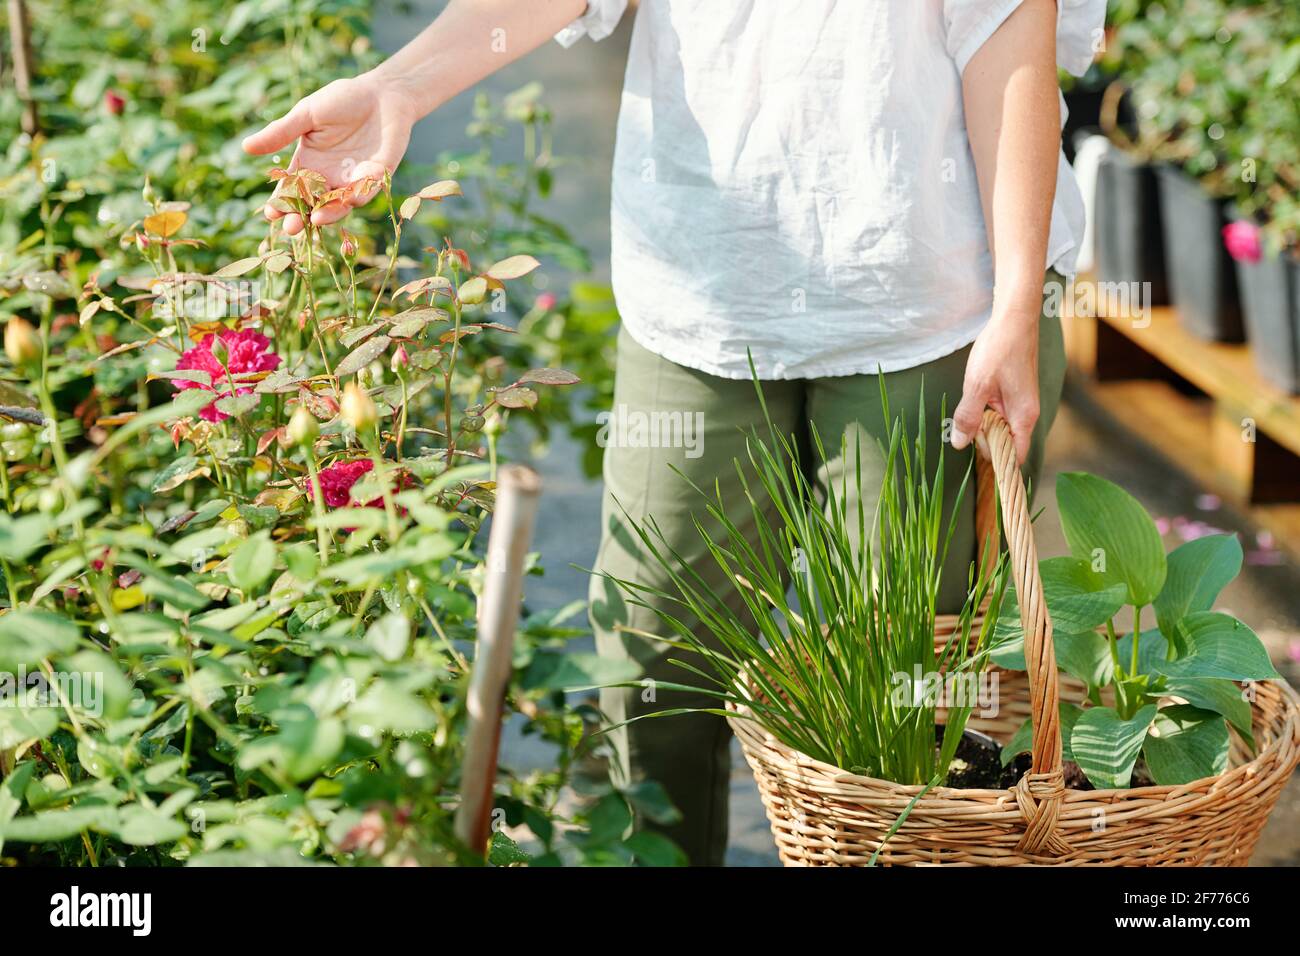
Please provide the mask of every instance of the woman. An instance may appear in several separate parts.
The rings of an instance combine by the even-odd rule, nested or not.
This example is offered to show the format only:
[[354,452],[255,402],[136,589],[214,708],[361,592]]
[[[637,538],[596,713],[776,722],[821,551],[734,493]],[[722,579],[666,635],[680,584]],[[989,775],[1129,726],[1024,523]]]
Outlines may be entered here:
[[[885,374],[893,408],[915,409],[924,389],[929,422],[952,410],[943,435],[957,452],[968,447],[987,405],[1008,418],[1028,479],[1034,479],[1061,390],[1064,362],[1059,321],[1044,308],[1044,275],[1071,275],[1083,225],[1082,202],[1059,147],[1063,115],[1056,68],[1082,74],[1099,48],[1106,0],[642,0],[634,29],[618,128],[612,203],[612,280],[622,319],[613,415],[700,424],[700,433],[665,442],[618,440],[635,430],[607,429],[605,523],[597,570],[642,583],[662,586],[624,523],[652,517],[673,545],[707,577],[714,573],[691,519],[694,501],[669,466],[706,487],[717,481],[738,523],[749,513],[730,462],[744,453],[741,429],[761,417],[750,376],[750,355],[777,426],[804,438],[814,426],[830,448],[846,433],[868,450],[884,428],[877,374]],[[555,34],[562,44],[608,36],[624,13],[628,0],[452,0],[433,24],[375,71],[326,86],[244,142],[250,153],[272,153],[299,139],[293,162],[324,172],[334,185],[396,167],[416,120]],[[729,734],[722,718],[702,714],[632,723],[615,734],[618,781],[658,780],[681,812],[680,822],[652,825],[677,841],[696,864],[720,864],[726,846]],[[605,578],[595,576],[590,610],[601,654],[642,663],[645,686],[602,694],[602,706],[615,723],[669,707],[708,705],[708,699],[657,690],[657,683],[683,680],[667,648],[629,633],[656,629],[652,612],[627,605]],[[950,611],[961,602],[975,539],[969,497],[943,595]],[[879,461],[863,462],[863,499],[873,500]],[[349,209],[342,204],[312,213],[316,225],[338,221]],[[968,453],[947,455],[954,490]],[[827,481],[845,466],[833,459],[820,470]],[[295,234],[303,224],[290,214],[285,229]]]

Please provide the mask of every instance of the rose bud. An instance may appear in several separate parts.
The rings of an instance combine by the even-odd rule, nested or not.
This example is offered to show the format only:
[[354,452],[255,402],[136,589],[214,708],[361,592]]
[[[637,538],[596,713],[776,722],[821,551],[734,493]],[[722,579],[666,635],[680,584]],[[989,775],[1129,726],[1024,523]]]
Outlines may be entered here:
[[16,316],[9,319],[6,325],[4,338],[5,352],[16,368],[40,360],[43,350],[39,334],[33,325],[20,317]]
[[345,229],[341,231],[342,238],[340,246],[340,252],[346,258],[353,258],[357,253],[358,249],[356,237]]
[[558,302],[557,298],[553,293],[545,292],[538,295],[533,306],[540,311],[544,312],[548,312],[554,309]]
[[378,421],[378,409],[368,393],[354,382],[350,382],[345,388],[340,405],[340,412],[343,419],[359,433],[373,429]]
[[319,425],[314,415],[305,406],[300,403],[291,417],[286,430],[286,436],[292,444],[305,447],[311,445],[319,435]]
[[120,94],[113,90],[105,90],[103,98],[104,104],[109,113],[116,116],[121,115],[125,111],[126,102],[125,98]]
[[455,248],[449,248],[442,254],[445,256],[447,267],[461,270],[467,273],[471,271],[469,259],[467,254],[464,250]]
[[404,346],[399,346],[392,356],[390,367],[394,373],[399,373],[410,364],[409,356]]

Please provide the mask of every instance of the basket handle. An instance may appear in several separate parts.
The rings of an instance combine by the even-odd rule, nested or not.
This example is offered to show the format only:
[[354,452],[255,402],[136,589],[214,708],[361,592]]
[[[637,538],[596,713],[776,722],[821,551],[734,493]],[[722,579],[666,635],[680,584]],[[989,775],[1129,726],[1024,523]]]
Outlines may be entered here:
[[1019,468],[1014,440],[1008,423],[998,412],[987,408],[978,436],[976,521],[982,569],[985,554],[995,555],[998,545],[998,507],[999,501],[1024,636],[1024,650],[1030,689],[1033,736],[1031,769],[1018,783],[1014,792],[1027,829],[1017,849],[1026,854],[1054,856],[1070,852],[1056,828],[1064,792],[1059,704],[1059,682],[1052,638],[1052,626],[1044,598],[1025,485]]

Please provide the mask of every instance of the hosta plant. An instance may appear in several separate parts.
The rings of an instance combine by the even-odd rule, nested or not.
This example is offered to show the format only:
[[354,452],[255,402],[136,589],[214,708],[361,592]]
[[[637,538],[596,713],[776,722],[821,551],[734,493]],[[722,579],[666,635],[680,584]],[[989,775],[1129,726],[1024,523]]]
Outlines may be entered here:
[[[183,265],[198,245],[187,206],[146,191],[149,213],[119,236],[141,265],[113,282],[80,272],[76,254],[41,245],[41,265],[0,279],[7,362],[0,377],[0,573],[0,853],[9,861],[75,864],[208,862],[456,863],[481,859],[452,836],[476,595],[485,577],[481,526],[492,510],[498,438],[512,415],[529,412],[541,391],[576,381],[556,368],[510,369],[489,345],[468,353],[465,342],[513,334],[496,316],[506,283],[519,283],[538,263],[527,255],[477,265],[448,239],[420,254],[407,235],[420,210],[459,194],[456,182],[440,181],[399,202],[387,181],[353,185],[380,194],[393,234],[384,244],[331,227],[287,239],[275,228],[252,254],[202,272]],[[526,730],[550,743],[554,762],[528,773],[501,771],[492,862],[675,862],[675,848],[655,839],[623,840],[632,805],[665,818],[673,813],[653,786],[597,791],[575,810],[559,806],[583,735],[584,714],[566,705],[561,688],[583,681],[585,657],[561,654],[573,608],[524,617],[508,704]],[[274,172],[276,203],[304,211],[332,198],[321,177],[306,169]]]
[[[1140,504],[1118,486],[1088,473],[1067,473],[1057,479],[1057,502],[1071,554],[1039,562],[1045,598],[1053,624],[1057,667],[1086,684],[1086,700],[1060,704],[1064,759],[1074,761],[1094,786],[1101,789],[1130,787],[1139,758],[1155,784],[1174,785],[1222,773],[1227,767],[1231,732],[1252,746],[1251,682],[1279,678],[1260,639],[1243,622],[1212,608],[1220,592],[1240,571],[1243,553],[1235,535],[1217,534],[1194,539],[1166,554],[1157,526]],[[993,660],[1004,667],[1024,670],[1023,639],[1012,593],[999,623]],[[1003,752],[1004,761],[1029,748],[1031,730],[1028,721]],[[1132,622],[1121,628],[1119,618],[1127,608]]]

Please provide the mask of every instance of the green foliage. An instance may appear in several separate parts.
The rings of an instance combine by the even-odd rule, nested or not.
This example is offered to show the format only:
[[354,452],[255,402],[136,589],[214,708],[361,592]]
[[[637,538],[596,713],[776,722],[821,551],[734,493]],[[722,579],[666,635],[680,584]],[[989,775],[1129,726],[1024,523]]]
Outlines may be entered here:
[[1106,59],[1131,92],[1136,124],[1136,149],[1146,157],[1173,162],[1203,182],[1212,193],[1234,200],[1243,212],[1259,220],[1273,248],[1295,248],[1300,241],[1300,96],[1300,7],[1293,3],[1234,0],[1187,0],[1173,5],[1142,0],[1139,10],[1124,11]]
[[[1259,638],[1244,623],[1211,608],[1219,593],[1241,570],[1242,551],[1234,535],[1213,535],[1187,542],[1166,556],[1153,520],[1130,495],[1108,481],[1087,474],[1063,474],[1057,481],[1057,499],[1072,558],[1049,558],[1040,563],[1046,603],[1054,624],[1058,667],[1087,684],[1088,707],[1063,724],[1064,749],[1097,788],[1128,787],[1139,755],[1157,784],[1178,784],[1223,772],[1229,753],[1229,725],[1251,746],[1250,690],[1238,683],[1279,678]],[[1002,666],[1023,670],[1023,637],[1017,616],[1003,612],[991,658]],[[1133,632],[1119,636],[1114,618],[1124,603],[1133,608]],[[1006,759],[1029,748],[1029,723],[1003,751]],[[1153,605],[1158,627],[1141,631],[1144,607]],[[1103,704],[1103,691],[1109,691],[1114,706]]]
[[[686,648],[698,652],[681,666],[710,685],[705,691],[719,701],[744,704],[763,728],[795,750],[849,771],[910,785],[942,784],[978,694],[974,691],[1006,581],[1004,562],[978,576],[972,565],[968,596],[953,638],[941,650],[935,647],[936,604],[941,573],[955,526],[951,516],[945,521],[942,449],[933,465],[928,454],[923,403],[913,439],[903,419],[891,417],[886,400],[884,414],[890,440],[879,448],[884,477],[874,517],[855,503],[862,480],[862,450],[842,439],[839,455],[844,474],[824,488],[824,507],[792,440],[773,431],[766,442],[755,429],[748,441],[748,462],[736,461],[750,507],[756,542],[729,517],[723,501],[696,487],[708,509],[697,525],[711,555],[733,588],[719,594],[683,562],[654,525],[634,526],[647,552],[669,577],[673,587],[666,591],[619,580],[633,602],[653,608]],[[987,599],[995,612],[976,625],[976,611]],[[946,707],[946,732],[936,748],[940,709]],[[700,620],[707,639],[683,622]],[[818,437],[813,437],[821,462],[829,461]]]
[[1102,585],[1121,584],[1125,587],[1128,604],[1149,604],[1163,587],[1166,575],[1166,562],[1160,535],[1154,523],[1135,499],[1111,483],[1088,474],[1063,474],[1056,483],[1063,529],[1072,553],[1077,559],[1091,562],[1091,570],[1097,573]]
[[1073,758],[1094,785],[1104,789],[1127,787],[1134,765],[1157,712],[1155,705],[1147,704],[1128,718],[1108,707],[1095,707],[1085,710],[1078,718],[1071,731],[1070,747]]
[[[63,257],[77,284],[96,272],[105,288],[134,265],[116,240],[152,209],[139,187],[146,176],[155,195],[188,198],[189,230],[203,239],[189,250],[188,265],[208,273],[257,261],[246,254],[261,241],[266,162],[240,150],[241,139],[321,85],[378,63],[367,34],[371,5],[360,0],[245,0],[232,6],[212,0],[188,0],[149,7],[125,0],[91,4],[62,0],[29,0],[36,63],[35,89],[42,132],[34,139],[18,133],[20,105],[12,83],[0,86],[0,130],[9,146],[0,157],[0,254],[9,277],[46,270],[51,259]],[[521,365],[538,361],[574,369],[586,385],[573,397],[542,393],[528,427],[545,438],[552,424],[562,425],[585,442],[596,430],[585,410],[609,407],[617,316],[608,287],[579,281],[568,294],[560,277],[588,272],[589,258],[564,227],[539,212],[536,200],[545,200],[569,161],[554,151],[551,114],[536,83],[496,101],[482,95],[476,98],[469,150],[444,151],[430,168],[404,163],[399,184],[414,193],[424,181],[458,179],[466,185],[466,199],[452,214],[429,200],[404,236],[404,254],[456,234],[473,261],[494,262],[525,252],[557,269],[549,291],[504,289],[498,302],[516,322],[517,335],[486,350],[470,337],[463,346],[474,358]],[[373,250],[360,219],[382,228],[382,214],[372,209],[349,217],[363,258]],[[24,289],[9,287],[15,298],[0,301],[0,319],[23,308]],[[97,376],[99,387],[119,388],[119,369],[103,369]],[[600,471],[594,452],[585,461],[588,475]]]
[[[426,179],[457,179],[466,185],[467,208],[457,206],[453,220],[445,206],[435,204],[419,228],[420,237],[434,243],[449,232],[470,238],[465,248],[474,260],[496,261],[520,254],[536,255],[565,273],[580,276],[590,269],[588,257],[562,225],[538,213],[535,201],[550,197],[556,175],[572,162],[554,151],[551,113],[542,100],[542,88],[534,82],[496,102],[483,95],[476,97],[468,133],[474,143],[472,150],[445,150],[430,167],[421,170]],[[495,346],[495,355],[517,365],[526,362],[570,369],[581,379],[582,387],[563,394],[545,391],[538,396],[535,416],[527,423],[545,439],[551,425],[562,425],[584,450],[583,467],[588,477],[600,476],[602,450],[596,441],[595,412],[612,407],[618,315],[609,286],[578,278],[564,291],[546,275],[547,283],[525,297],[506,288],[512,314],[518,317],[515,336]],[[523,155],[517,160],[501,158],[499,145],[523,134]],[[466,351],[476,355],[478,340],[468,339]],[[417,167],[407,163],[402,169],[408,178]]]
[[[86,3],[73,0],[28,0],[41,135],[4,137],[10,144],[0,163],[0,250],[14,250],[39,227],[47,231],[38,241],[58,251],[80,248],[111,257],[114,237],[147,210],[138,189],[146,175],[163,195],[204,198],[195,224],[208,242],[254,244],[259,230],[254,211],[263,200],[264,162],[242,154],[238,142],[264,119],[282,114],[300,97],[340,75],[373,65],[378,59],[366,38],[370,5],[356,0],[244,0],[236,4],[191,0],[149,5],[120,0]],[[17,130],[19,105],[12,83],[0,90],[0,130]],[[212,261],[200,251],[197,262]]]
[[[361,269],[347,256],[334,257],[319,230],[292,241],[273,233],[257,257],[215,271],[262,278],[226,319],[175,291],[188,225],[187,209],[156,199],[153,212],[122,240],[140,251],[156,277],[141,294],[119,298],[91,280],[79,298],[102,304],[86,321],[57,322],[69,292],[31,298],[44,358],[35,368],[9,370],[7,386],[45,423],[5,450],[2,477],[7,520],[3,565],[10,609],[0,617],[0,664],[8,671],[44,674],[40,697],[0,712],[0,756],[12,785],[0,836],[31,862],[253,861],[288,852],[338,862],[456,862],[471,859],[450,835],[474,599],[483,575],[479,528],[493,505],[494,443],[517,406],[502,397],[515,390],[554,388],[576,380],[558,369],[535,369],[499,385],[460,349],[465,334],[504,334],[464,292],[467,283],[522,276],[537,265],[529,256],[467,272],[463,253],[438,250],[425,276],[388,290],[404,222],[395,212],[388,265]],[[582,668],[558,653],[572,632],[555,616],[530,619],[523,629],[512,700],[532,728],[561,751],[553,772],[503,776],[506,822],[530,830],[543,862],[674,860],[671,847],[627,843],[613,824],[555,826],[556,801],[582,736],[582,715],[565,707],[559,683],[535,675]],[[309,170],[280,178],[281,201],[300,209],[327,201]],[[256,333],[278,358],[275,367],[249,370],[228,332]],[[103,368],[117,368],[130,386],[111,393],[78,388]],[[531,854],[500,838],[492,851],[497,862],[517,863]],[[290,439],[288,424],[297,412],[316,424],[305,439]],[[611,790],[595,803],[608,816],[631,798]],[[190,360],[206,348],[215,376]]]
[[[364,33],[368,5],[348,0],[196,0],[147,8],[117,0],[92,5],[32,0],[41,135],[17,135],[18,106],[10,84],[0,91],[0,129],[13,133],[0,164],[0,310],[9,361],[0,363],[0,671],[11,676],[0,712],[0,850],[5,862],[76,864],[372,864],[482,862],[452,837],[476,600],[484,577],[482,528],[492,513],[499,441],[513,419],[567,421],[573,374],[537,361],[551,315],[568,316],[568,302],[536,303],[534,253],[571,268],[586,265],[581,251],[528,205],[551,184],[549,118],[534,88],[480,111],[499,120],[472,157],[460,156],[471,196],[444,180],[400,201],[391,182],[374,183],[381,198],[336,227],[288,239],[256,212],[269,196],[265,166],[238,151],[239,138],[313,88],[373,60]],[[555,756],[543,768],[499,772],[491,865],[680,862],[675,847],[624,834],[632,807],[664,801],[652,784],[622,791],[591,784],[577,809],[561,807],[596,715],[564,698],[565,649],[582,605],[524,616],[506,714]],[[324,184],[311,171],[275,172],[280,203],[304,210],[325,200]],[[525,161],[501,162],[489,148],[508,122],[526,130]]]

